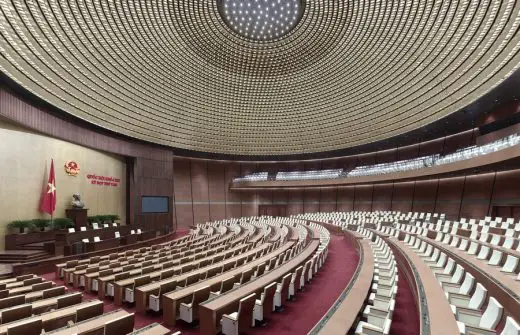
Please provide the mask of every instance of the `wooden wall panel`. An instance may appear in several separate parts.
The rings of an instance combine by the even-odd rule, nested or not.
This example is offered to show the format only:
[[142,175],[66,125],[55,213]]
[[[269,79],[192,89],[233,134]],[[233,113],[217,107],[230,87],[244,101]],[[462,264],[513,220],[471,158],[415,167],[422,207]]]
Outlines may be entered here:
[[392,205],[392,210],[398,211],[405,212],[411,211],[413,201],[414,193],[414,182],[405,182],[403,183],[395,183],[394,186]]
[[438,139],[419,144],[419,151],[418,155],[421,156],[425,156],[435,154],[442,152],[443,147],[444,143],[444,138],[439,138],[441,139]]
[[415,145],[411,146],[401,147],[397,148],[397,160],[403,160],[415,158],[419,156],[419,145]]
[[376,162],[377,164],[384,163],[393,162],[397,160],[397,149],[390,149],[392,150],[387,150],[380,152],[379,151],[376,155]]
[[514,170],[512,171],[500,172],[496,174],[496,179],[494,184],[492,202],[494,204],[520,204],[520,170]]
[[354,206],[354,194],[355,188],[353,187],[345,187],[343,188],[339,188],[338,191],[337,210],[340,211],[349,211],[353,210]]
[[459,215],[461,217],[465,217],[469,218],[476,217],[482,217],[487,215],[490,205],[494,179],[496,175],[493,173],[484,174],[471,176],[467,176],[465,186],[464,188],[463,201]]
[[226,177],[226,164],[222,162],[208,162],[208,170],[207,174],[208,178],[209,206],[210,220],[220,220],[226,218],[226,191],[227,185],[225,177]]
[[361,186],[356,186],[355,189],[354,206],[354,210],[361,211],[371,211],[372,205],[373,185],[363,185]]
[[391,210],[392,206],[393,190],[393,184],[383,184],[379,185],[374,185],[372,210],[375,211],[379,210],[382,211]]
[[438,184],[438,180],[429,180],[427,181],[419,181],[415,183],[414,197],[413,201],[412,210],[418,212],[433,212],[435,207]]
[[304,192],[304,212],[307,213],[312,213],[319,212],[320,208],[320,203],[319,205],[320,197],[320,191],[316,189],[305,189]]
[[457,177],[455,178],[451,178],[441,179],[439,183],[436,206],[435,211],[440,213],[444,213],[449,218],[458,218],[461,206],[461,201],[463,190],[464,192],[465,178],[463,177]]
[[174,188],[173,193],[175,197],[175,203],[177,226],[180,229],[187,229],[189,226],[194,224],[191,180],[191,173],[190,160],[184,159],[175,159],[173,163],[173,182]]
[[319,211],[322,212],[332,212],[336,211],[337,192],[337,188],[324,188],[320,190],[320,207]]
[[287,216],[299,214],[304,212],[303,201],[303,190],[288,190],[287,193]]

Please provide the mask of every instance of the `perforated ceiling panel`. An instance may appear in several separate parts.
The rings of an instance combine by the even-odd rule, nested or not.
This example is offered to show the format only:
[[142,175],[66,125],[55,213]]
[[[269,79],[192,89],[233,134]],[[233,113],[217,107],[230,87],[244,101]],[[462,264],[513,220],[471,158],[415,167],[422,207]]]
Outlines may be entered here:
[[[136,138],[169,146],[205,152],[247,155],[278,155],[319,152],[340,149],[384,139],[422,126],[462,108],[483,95],[510,75],[520,65],[519,1],[470,0],[466,1],[423,0],[378,1],[314,0],[301,1],[302,11],[290,27],[272,38],[255,38],[242,33],[223,19],[221,0],[92,1],[62,0],[1,0],[1,70],[28,90],[66,112],[105,128]],[[246,3],[250,0],[234,0]]]

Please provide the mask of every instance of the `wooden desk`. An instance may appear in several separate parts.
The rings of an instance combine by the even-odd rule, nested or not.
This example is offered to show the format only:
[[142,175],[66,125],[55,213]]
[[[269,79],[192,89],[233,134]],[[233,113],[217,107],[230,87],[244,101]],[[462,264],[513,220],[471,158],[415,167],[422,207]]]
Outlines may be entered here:
[[[85,302],[50,312],[37,316],[35,316],[0,325],[0,335],[7,335],[7,328],[14,325],[30,320],[42,320],[43,324],[43,329],[47,331],[56,329],[64,326],[68,323],[66,322],[75,320],[76,314],[76,310],[81,307],[85,307],[99,303],[99,300],[94,300]],[[75,332],[67,332],[68,335],[69,335]]]
[[360,255],[357,268],[350,282],[333,305],[309,333],[310,335],[321,334],[325,335],[330,334],[347,334],[351,328],[356,326],[355,322],[359,313],[364,307],[366,298],[370,291],[374,270],[374,262],[372,250],[368,240],[363,239],[358,234],[349,231],[346,233],[352,235],[353,239],[349,240],[354,243]]
[[[247,244],[237,244],[236,246],[230,249],[225,249],[219,253],[213,254],[210,256],[198,259],[191,262],[186,263],[179,265],[174,265],[173,267],[164,269],[161,267],[150,273],[146,275],[148,275],[152,281],[160,279],[162,271],[169,269],[173,269],[174,271],[183,269],[181,268],[188,265],[198,265],[202,261],[206,261],[211,260],[217,256],[224,255],[231,252],[235,252],[244,248],[247,247]],[[122,305],[122,301],[124,293],[125,288],[134,284],[135,275],[134,278],[129,278],[119,281],[113,283],[114,287],[114,303],[118,306]],[[202,272],[215,266],[209,265],[200,269],[195,271]],[[161,284],[161,281],[156,281],[153,285]],[[189,275],[195,273],[191,271],[187,273]],[[255,252],[262,249],[259,249],[254,248]],[[171,277],[165,280],[173,280]],[[209,250],[216,250],[214,248]],[[249,251],[248,254],[253,252]],[[138,298],[136,294],[136,299]],[[104,298],[104,292],[103,295]]]
[[520,320],[520,281],[516,280],[516,276],[504,273],[500,271],[501,268],[488,265],[486,261],[479,260],[476,256],[470,255],[466,252],[446,245],[428,238],[420,237],[423,240],[438,248],[452,258],[463,267],[467,271],[475,277],[476,281],[481,283],[488,289],[489,295],[494,297],[516,320]]
[[[240,258],[247,257],[250,255],[269,248],[270,244],[263,244],[247,252],[208,266],[200,269],[177,276],[172,277],[167,279],[143,286],[135,290],[136,312],[141,313],[145,313],[147,309],[149,297],[152,294],[157,294],[160,288],[161,284],[171,281],[181,281],[185,279],[190,275],[203,273],[211,269],[220,267],[227,263],[234,262]],[[268,255],[236,268],[225,273],[200,282],[177,291],[171,293],[175,293],[201,285],[201,283],[206,283],[200,287],[211,284],[208,283],[216,283],[220,285],[223,276],[228,275],[224,278],[228,278],[233,272],[241,273],[242,269],[248,266],[253,266],[261,264],[261,260],[267,260]],[[175,318],[173,318],[172,325],[175,324]],[[170,293],[163,296],[164,300]]]
[[294,245],[294,241],[288,241],[279,248],[268,254],[243,265],[214,277],[205,280],[185,288],[163,295],[163,302],[162,306],[163,310],[163,318],[167,326],[175,326],[179,310],[179,305],[183,302],[188,302],[193,294],[193,292],[205,286],[210,286],[211,291],[218,291],[223,280],[232,277],[240,276],[242,272],[248,270],[279,256]]
[[171,331],[167,328],[157,323],[152,324],[145,327],[135,331],[127,335],[138,335],[136,334],[143,335],[166,335],[171,334]]
[[84,246],[84,250],[87,252],[91,252],[108,249],[118,247],[120,244],[120,238],[109,238],[107,239],[102,239],[101,241],[97,242],[92,242],[86,243],[82,242]]
[[223,314],[228,314],[238,310],[239,300],[249,295],[254,292],[258,294],[263,291],[264,287],[273,282],[278,281],[285,275],[293,271],[315,253],[319,245],[319,241],[312,240],[301,253],[292,259],[260,277],[222,295],[199,305],[200,325],[200,334],[205,335],[216,334],[218,325]]
[[414,273],[414,277],[419,291],[414,294],[419,300],[417,304],[420,317],[420,334],[459,334],[456,320],[449,303],[445,296],[444,292],[433,273],[423,260],[420,257],[401,241],[399,241],[393,237],[388,238],[384,238],[395,253],[398,252],[402,254],[409,264]]
[[118,318],[130,314],[122,309],[120,310],[112,311],[104,314],[98,317],[87,320],[74,324],[73,326],[61,329],[58,329],[52,332],[45,334],[62,335],[66,335],[77,334],[89,331],[89,333],[93,332],[97,330],[103,330],[106,323],[113,320]]

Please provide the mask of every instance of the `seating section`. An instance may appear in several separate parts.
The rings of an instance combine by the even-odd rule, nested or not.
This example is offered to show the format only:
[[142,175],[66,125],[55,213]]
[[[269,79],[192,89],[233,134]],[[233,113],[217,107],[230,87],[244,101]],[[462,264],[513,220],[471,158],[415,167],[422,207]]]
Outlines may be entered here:
[[369,240],[374,258],[374,273],[371,290],[367,298],[367,303],[362,311],[355,329],[355,334],[389,334],[392,320],[392,314],[395,309],[398,278],[398,274],[395,258],[385,241],[389,241],[415,254],[431,273],[444,293],[446,305],[451,307],[460,334],[520,334],[518,323],[520,303],[518,292],[520,292],[520,239],[520,223],[511,218],[506,219],[486,217],[480,220],[462,218],[456,221],[447,220],[444,215],[436,213],[364,212],[350,212],[348,213],[314,213],[294,216],[298,219],[310,220],[354,232]]
[[[513,134],[490,143],[478,146],[476,145],[456,150],[455,152],[443,155],[435,154],[410,159],[371,165],[362,165],[349,169],[316,170],[308,171],[281,171],[276,173],[274,180],[284,181],[297,180],[314,180],[325,179],[350,178],[364,176],[371,176],[415,170],[466,160],[485,155],[515,146],[520,145],[520,134]],[[268,172],[257,172],[232,180],[236,183],[255,181],[269,181]]]
[[[135,315],[121,308],[135,306],[136,313],[161,312],[167,326],[182,320],[186,324],[198,324],[203,316],[202,310],[212,305],[219,313],[219,322],[210,324],[213,329],[232,334],[266,322],[272,313],[282,311],[288,299],[292,299],[310,283],[327,258],[330,238],[328,231],[320,225],[293,218],[251,217],[217,221],[194,226],[187,235],[168,242],[106,255],[74,260],[56,264],[55,278],[63,281],[63,286],[34,275],[28,275],[4,279],[0,283],[3,295],[0,299],[0,332],[10,333],[38,334],[42,332],[56,334],[125,334],[129,333],[152,334],[170,334],[169,330],[164,325],[152,324],[140,330],[134,330]],[[236,301],[236,311],[223,310],[220,302],[230,300]],[[113,299],[116,309],[104,314],[105,299]],[[82,291],[97,294],[99,299],[86,299]]]

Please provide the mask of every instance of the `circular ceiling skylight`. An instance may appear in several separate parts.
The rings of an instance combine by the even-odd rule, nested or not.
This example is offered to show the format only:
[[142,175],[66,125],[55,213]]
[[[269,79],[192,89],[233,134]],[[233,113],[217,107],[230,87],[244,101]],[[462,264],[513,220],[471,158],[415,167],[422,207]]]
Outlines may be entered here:
[[267,41],[276,39],[290,32],[297,24],[301,17],[303,10],[303,0],[220,0],[219,7],[220,12],[224,20],[229,27],[237,33],[247,38],[259,41]]

